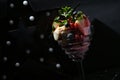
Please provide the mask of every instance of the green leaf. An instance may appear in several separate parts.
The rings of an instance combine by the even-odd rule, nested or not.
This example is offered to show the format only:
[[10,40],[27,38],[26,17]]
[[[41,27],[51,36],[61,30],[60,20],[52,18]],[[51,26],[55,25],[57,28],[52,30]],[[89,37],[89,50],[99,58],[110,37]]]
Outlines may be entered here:
[[59,15],[61,15],[67,18],[71,16],[72,14],[73,9],[70,7],[66,6],[64,7],[63,7],[59,10],[58,11]]
[[58,16],[56,17],[55,17],[54,21],[57,22],[58,22],[60,17]]
[[82,11],[78,11],[76,15],[76,19],[79,20],[83,19],[83,17],[84,13]]
[[60,26],[66,25],[68,22],[67,20],[63,20],[60,24]]

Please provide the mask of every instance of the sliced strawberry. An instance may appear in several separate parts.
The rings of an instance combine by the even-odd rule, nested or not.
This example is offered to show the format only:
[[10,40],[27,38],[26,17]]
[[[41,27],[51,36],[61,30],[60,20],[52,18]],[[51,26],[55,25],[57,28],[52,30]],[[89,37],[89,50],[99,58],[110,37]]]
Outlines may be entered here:
[[83,31],[84,26],[81,21],[77,20],[76,20],[74,24],[75,29],[79,29],[82,34],[84,35],[84,29]]
[[78,28],[82,34],[85,35],[85,36],[90,34],[90,29],[89,31],[90,27],[89,29],[90,25],[90,22],[86,16],[85,18],[84,18],[81,20],[76,20],[74,24],[74,26],[77,30]]
[[88,16],[87,18],[85,15],[84,20],[85,27],[89,27],[90,26],[90,22],[88,18]]
[[82,25],[81,24],[79,20],[76,20],[74,24],[74,28],[77,29],[81,28]]
[[74,22],[70,22],[69,25],[70,23],[70,28],[73,29],[74,29]]

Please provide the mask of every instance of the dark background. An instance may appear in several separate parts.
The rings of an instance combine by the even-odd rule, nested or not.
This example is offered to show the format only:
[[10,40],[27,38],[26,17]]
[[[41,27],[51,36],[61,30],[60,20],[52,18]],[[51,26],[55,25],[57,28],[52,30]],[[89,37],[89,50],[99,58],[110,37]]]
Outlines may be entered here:
[[[44,80],[48,79],[57,80],[77,80],[78,74],[78,70],[77,65],[78,63],[72,61],[68,57],[60,47],[53,39],[51,35],[51,25],[54,18],[57,14],[57,11],[60,7],[65,6],[70,6],[74,8],[80,1],[81,5],[76,9],[76,11],[81,10],[88,16],[91,22],[91,26],[93,26],[93,37],[89,51],[86,54],[83,64],[86,75],[86,79],[93,80],[120,80],[120,62],[119,64],[120,58],[120,23],[119,25],[120,17],[120,5],[120,1],[118,0],[115,1],[111,0],[93,0],[95,1],[87,0],[88,1],[82,0],[50,0],[52,1],[44,0],[28,0],[28,5],[26,6],[23,5],[23,0],[0,0],[0,55],[0,73],[1,79],[24,80],[28,79],[31,80]],[[35,21],[30,21],[29,18],[31,15],[35,17]],[[15,7],[14,8],[10,8],[10,3],[14,3]],[[60,63],[61,67],[57,69],[56,64]],[[10,19],[14,21],[14,24],[9,24]],[[5,44],[8,40],[12,43],[9,45]],[[17,62],[21,64],[17,68],[15,65]],[[50,16],[46,16],[46,12],[50,12]],[[27,54],[26,50],[30,50],[30,54]],[[40,38],[41,35],[44,35],[44,39]],[[42,63],[40,60],[42,57],[44,60]],[[54,51],[49,51],[50,48],[54,49],[52,50]],[[7,57],[7,60],[4,59],[4,57]]]

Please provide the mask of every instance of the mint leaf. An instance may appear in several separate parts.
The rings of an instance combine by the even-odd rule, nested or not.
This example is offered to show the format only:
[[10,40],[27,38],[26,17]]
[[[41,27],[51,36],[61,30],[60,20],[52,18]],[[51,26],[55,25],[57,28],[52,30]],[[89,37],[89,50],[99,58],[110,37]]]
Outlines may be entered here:
[[70,7],[67,6],[63,7],[58,11],[59,15],[64,16],[66,18],[70,17],[72,15],[73,9]]

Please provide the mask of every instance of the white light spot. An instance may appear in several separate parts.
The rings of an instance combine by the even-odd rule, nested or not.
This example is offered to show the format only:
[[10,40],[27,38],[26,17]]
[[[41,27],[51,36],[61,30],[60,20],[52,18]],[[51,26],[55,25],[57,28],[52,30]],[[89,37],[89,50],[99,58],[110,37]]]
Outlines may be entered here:
[[119,74],[115,74],[115,77],[119,76],[117,75]]
[[34,21],[35,17],[34,16],[30,16],[29,19],[30,21]]
[[25,51],[27,52],[25,53],[30,54],[30,50],[29,49]]
[[11,45],[11,41],[6,41],[6,43],[9,47]]
[[40,37],[42,39],[44,39],[44,34],[41,34]]
[[6,61],[9,59],[7,57],[3,57],[3,60]]
[[26,1],[23,1],[23,5],[27,6],[28,5],[28,1],[24,0]]
[[40,62],[44,62],[44,58],[41,57],[40,60]]
[[8,76],[4,75],[2,76],[3,80],[6,80],[8,78],[6,77]]
[[10,7],[13,8],[14,8],[15,5],[12,3],[10,3]]
[[53,52],[53,48],[51,46],[49,49],[49,52]]
[[19,67],[20,65],[19,61],[18,63],[17,61],[15,64],[16,67]]
[[46,12],[46,16],[50,16],[50,12]]
[[76,14],[78,12],[74,11],[73,14]]
[[10,25],[13,25],[14,23],[13,19],[12,21],[11,19],[9,22]]
[[77,61],[74,59],[72,59],[72,61]]
[[56,67],[59,68],[62,66],[60,64],[56,64]]

